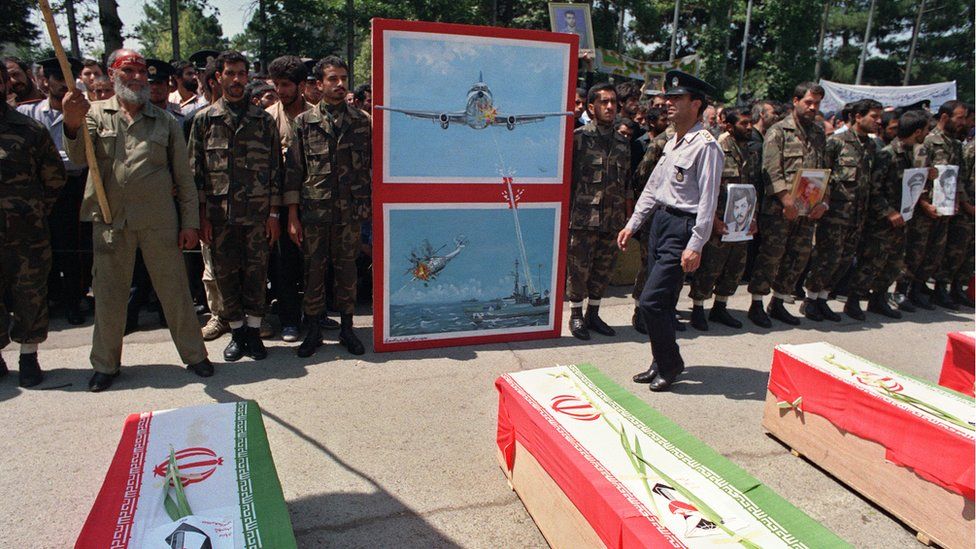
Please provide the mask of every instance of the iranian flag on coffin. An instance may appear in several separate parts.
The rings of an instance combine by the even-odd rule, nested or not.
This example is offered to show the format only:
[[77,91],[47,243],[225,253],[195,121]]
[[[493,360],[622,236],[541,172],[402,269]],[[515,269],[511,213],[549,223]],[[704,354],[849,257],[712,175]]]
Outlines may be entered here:
[[495,381],[500,394],[498,444],[510,470],[514,462],[516,440],[540,463],[608,547],[812,547],[843,547],[847,544],[781,498],[751,476],[607,378],[591,365],[553,367],[507,374]]
[[[130,415],[126,420],[122,437],[103,485],[76,544],[76,548],[169,548],[173,547],[248,548],[295,548],[296,544],[288,513],[272,459],[259,407],[252,400]],[[172,521],[164,506],[164,495],[167,490],[166,475],[171,449],[175,455],[186,497],[193,514],[189,520]]]

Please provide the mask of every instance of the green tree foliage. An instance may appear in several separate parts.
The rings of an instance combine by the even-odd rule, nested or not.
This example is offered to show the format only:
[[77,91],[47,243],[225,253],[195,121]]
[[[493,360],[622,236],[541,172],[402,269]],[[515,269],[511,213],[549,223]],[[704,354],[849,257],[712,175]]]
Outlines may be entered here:
[[3,15],[0,19],[0,44],[9,43],[21,47],[30,47],[40,35],[40,31],[31,19],[32,11],[36,3],[31,0],[6,0],[4,4]]
[[[228,42],[223,36],[223,31],[218,18],[219,12],[204,0],[181,0],[179,4],[179,31],[181,56],[185,58],[194,52],[203,49],[223,50],[228,47]],[[135,34],[143,44],[143,55],[169,61],[173,57],[168,0],[148,0],[144,6],[145,18],[135,26]]]

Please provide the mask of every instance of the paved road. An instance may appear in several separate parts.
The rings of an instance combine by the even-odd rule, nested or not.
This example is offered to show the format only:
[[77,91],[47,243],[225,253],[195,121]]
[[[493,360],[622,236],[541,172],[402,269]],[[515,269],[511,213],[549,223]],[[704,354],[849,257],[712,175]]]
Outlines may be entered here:
[[[269,440],[301,547],[538,547],[546,544],[494,462],[494,426],[497,403],[492,381],[503,372],[568,363],[591,363],[841,536],[861,547],[915,547],[915,534],[764,434],[760,422],[773,345],[825,340],[877,362],[929,380],[937,380],[947,331],[973,329],[973,313],[925,312],[883,326],[876,321],[815,325],[806,321],[799,329],[714,328],[707,335],[688,330],[679,341],[689,368],[670,394],[653,394],[628,379],[648,363],[648,344],[629,326],[632,305],[623,288],[615,288],[600,310],[619,335],[584,343],[567,336],[557,340],[351,357],[335,345],[324,346],[312,360],[297,359],[285,343],[272,342],[268,360],[217,366],[217,375],[206,383],[181,368],[167,332],[158,328],[134,334],[126,339],[123,374],[109,393],[88,394],[90,325],[74,328],[58,322],[40,356],[49,376],[40,390],[20,390],[15,373],[0,381],[0,516],[0,547],[67,547],[74,543],[99,488],[120,435],[124,416],[133,412],[253,398],[263,407]],[[748,297],[738,296],[730,305],[743,320]],[[228,336],[207,346],[218,358]],[[2,354],[9,364],[16,364],[15,345]],[[364,313],[356,322],[367,327],[372,319]],[[143,315],[143,324],[154,327],[152,315]]]

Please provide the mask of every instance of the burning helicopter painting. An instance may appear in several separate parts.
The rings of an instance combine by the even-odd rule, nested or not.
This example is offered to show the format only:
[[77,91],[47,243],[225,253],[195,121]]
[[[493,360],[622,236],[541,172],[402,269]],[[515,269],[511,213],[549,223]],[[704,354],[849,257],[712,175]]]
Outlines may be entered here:
[[468,242],[462,234],[455,238],[455,250],[443,255],[437,255],[448,245],[443,245],[435,250],[426,238],[419,249],[412,250],[408,259],[411,267],[407,272],[416,280],[424,282],[424,286],[428,286],[430,282],[436,279],[438,275],[453,259],[459,255]]

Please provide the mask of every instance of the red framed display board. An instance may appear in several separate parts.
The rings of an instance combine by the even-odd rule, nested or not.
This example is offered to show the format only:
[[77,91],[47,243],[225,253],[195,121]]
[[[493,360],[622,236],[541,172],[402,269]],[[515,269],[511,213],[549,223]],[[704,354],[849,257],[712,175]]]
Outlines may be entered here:
[[372,23],[373,155],[374,347],[378,352],[556,337],[560,336],[571,169],[572,139],[578,36],[503,28],[375,19]]
[[976,332],[952,332],[947,335],[947,343],[942,368],[939,380],[940,385],[960,392],[970,396],[974,396],[974,383],[976,383],[976,341]]

